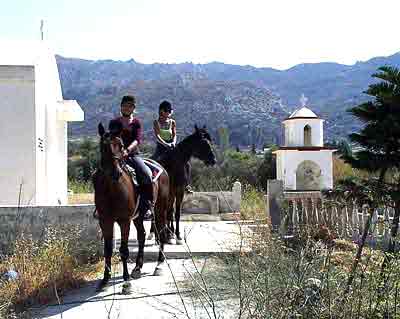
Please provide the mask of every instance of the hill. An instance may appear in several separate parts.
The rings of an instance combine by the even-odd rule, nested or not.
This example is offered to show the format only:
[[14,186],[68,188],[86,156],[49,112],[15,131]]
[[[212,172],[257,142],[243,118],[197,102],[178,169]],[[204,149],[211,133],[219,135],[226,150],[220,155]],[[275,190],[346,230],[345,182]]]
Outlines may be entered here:
[[360,125],[344,111],[366,99],[363,92],[373,80],[371,76],[379,66],[388,64],[400,67],[400,53],[387,57],[379,57],[349,66],[333,63],[300,64],[283,71],[267,68],[259,68],[225,64],[217,62],[206,64],[183,63],[179,64],[141,64],[132,59],[127,61],[100,60],[94,61],[61,57],[57,58],[64,98],[78,100],[85,112],[86,122],[70,124],[70,132],[72,136],[95,135],[98,121],[107,121],[118,113],[120,97],[128,93],[138,96],[138,113],[143,120],[147,137],[151,136],[151,121],[155,118],[159,102],[166,99],[172,102],[175,108],[174,116],[178,122],[179,134],[184,135],[189,133],[195,123],[207,125],[216,138],[219,127],[228,127],[232,145],[248,145],[254,143],[261,147],[263,143],[278,143],[282,140],[281,121],[299,106],[299,97],[304,93],[308,98],[310,108],[325,119],[325,140],[338,139],[357,129]]

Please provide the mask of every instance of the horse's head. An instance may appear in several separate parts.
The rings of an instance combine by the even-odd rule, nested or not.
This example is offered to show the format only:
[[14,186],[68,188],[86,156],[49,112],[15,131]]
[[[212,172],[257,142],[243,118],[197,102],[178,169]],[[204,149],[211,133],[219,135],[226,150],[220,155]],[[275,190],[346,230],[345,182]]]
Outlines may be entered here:
[[192,155],[197,158],[203,161],[207,165],[212,166],[216,164],[216,158],[213,150],[211,144],[211,137],[207,130],[205,126],[203,128],[199,128],[195,124],[195,131],[192,135],[192,139],[194,147],[193,146],[193,151]]
[[122,154],[123,144],[121,139],[119,135],[120,133],[118,125],[115,121],[110,121],[109,130],[107,133],[101,122],[98,126],[98,132],[100,136],[100,142],[101,164],[102,168],[110,167],[115,166],[120,158],[122,158]]

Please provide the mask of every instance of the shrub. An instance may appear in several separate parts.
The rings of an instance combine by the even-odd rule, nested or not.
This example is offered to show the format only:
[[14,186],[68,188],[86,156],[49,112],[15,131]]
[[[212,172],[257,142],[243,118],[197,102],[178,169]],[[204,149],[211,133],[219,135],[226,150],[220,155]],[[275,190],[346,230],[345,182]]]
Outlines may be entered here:
[[[382,252],[366,249],[361,256],[359,269],[349,291],[346,291],[346,285],[357,247],[350,243],[342,240],[334,241],[327,245],[322,241],[316,241],[309,237],[304,237],[300,245],[289,245],[293,239],[282,240],[273,236],[267,231],[255,231],[250,234],[243,234],[244,242],[250,243],[251,248],[209,259],[201,271],[184,283],[192,287],[195,300],[205,297],[204,287],[207,287],[207,294],[212,302],[202,303],[205,308],[207,304],[214,305],[217,300],[221,304],[227,303],[236,305],[237,317],[250,318],[285,318],[395,318],[399,304],[398,289],[400,282],[399,272],[400,258],[396,255],[384,275],[388,278],[387,285],[381,287],[381,264],[383,257]],[[308,233],[318,233],[318,229],[310,229]],[[217,311],[213,319],[222,314]],[[198,286],[204,281],[203,288]]]
[[242,219],[261,220],[266,220],[266,213],[265,196],[264,192],[258,191],[254,186],[248,185],[242,185],[242,197],[240,211],[241,217]]

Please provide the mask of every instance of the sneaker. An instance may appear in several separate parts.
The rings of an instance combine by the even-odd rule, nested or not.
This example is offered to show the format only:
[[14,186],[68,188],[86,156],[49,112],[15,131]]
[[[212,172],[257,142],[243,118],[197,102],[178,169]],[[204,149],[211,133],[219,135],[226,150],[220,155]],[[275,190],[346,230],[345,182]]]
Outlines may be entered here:
[[185,192],[188,194],[193,194],[194,192],[191,187],[192,186],[188,185],[185,187]]

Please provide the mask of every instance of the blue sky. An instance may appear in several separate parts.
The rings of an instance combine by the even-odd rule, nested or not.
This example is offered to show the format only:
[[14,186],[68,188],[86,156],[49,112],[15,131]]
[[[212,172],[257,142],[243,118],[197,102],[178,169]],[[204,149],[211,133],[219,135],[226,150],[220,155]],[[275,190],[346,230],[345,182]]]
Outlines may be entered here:
[[45,38],[49,41],[55,52],[64,56],[92,59],[105,59],[126,60],[132,58],[141,63],[176,63],[188,61],[196,63],[205,63],[213,61],[244,65],[264,66],[284,69],[299,63],[329,61],[350,64],[376,56],[386,56],[400,51],[398,16],[400,1],[396,0],[302,0],[240,0],[108,0],[34,0],[2,0],[0,11],[0,39],[32,40],[40,37],[40,20],[45,19]]

